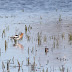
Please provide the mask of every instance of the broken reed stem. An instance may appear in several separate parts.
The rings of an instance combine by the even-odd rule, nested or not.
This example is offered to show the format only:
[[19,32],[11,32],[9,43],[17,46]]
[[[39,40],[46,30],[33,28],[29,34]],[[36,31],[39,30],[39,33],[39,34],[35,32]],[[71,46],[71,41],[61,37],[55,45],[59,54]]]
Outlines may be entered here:
[[9,72],[9,61],[7,61],[7,69]]
[[5,39],[5,52],[7,49],[7,43]]

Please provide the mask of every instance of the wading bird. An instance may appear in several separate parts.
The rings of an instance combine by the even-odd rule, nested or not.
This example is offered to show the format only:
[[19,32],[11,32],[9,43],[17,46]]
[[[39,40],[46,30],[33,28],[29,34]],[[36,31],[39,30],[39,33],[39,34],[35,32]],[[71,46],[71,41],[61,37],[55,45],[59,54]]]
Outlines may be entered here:
[[12,37],[9,37],[15,40],[16,41],[22,38],[23,37],[23,33],[19,34],[21,35],[16,35]]

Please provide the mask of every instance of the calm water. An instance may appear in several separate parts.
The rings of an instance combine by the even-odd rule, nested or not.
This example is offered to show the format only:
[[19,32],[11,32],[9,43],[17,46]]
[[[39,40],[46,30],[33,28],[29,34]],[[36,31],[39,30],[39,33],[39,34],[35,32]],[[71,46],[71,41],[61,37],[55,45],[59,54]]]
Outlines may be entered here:
[[66,11],[71,11],[72,9],[72,0],[0,0],[0,11],[17,11],[24,10],[26,12],[40,12],[44,11],[43,12],[51,11],[55,10],[53,11],[57,10]]
[[[71,12],[72,1],[70,0],[63,0],[65,1],[57,0],[38,0],[40,1],[34,0],[14,0],[0,0],[0,72],[72,72],[72,57],[71,59],[72,53],[72,10]],[[16,35],[16,34],[20,34],[21,32],[24,33],[23,38],[20,40],[19,40],[18,44],[15,44],[14,40],[10,39],[10,37]],[[45,48],[49,49],[45,52]]]
[[[72,17],[71,12],[68,13],[64,12],[65,13],[61,12],[45,13],[27,13],[21,12],[21,14],[19,13],[10,14],[6,13],[6,14],[1,13],[0,18],[0,50],[0,71],[3,72],[9,72],[7,71],[14,72],[25,72],[23,71],[30,72],[61,72],[71,72],[72,70],[72,57],[71,59],[72,51],[72,38],[70,41],[70,37],[72,37],[72,23],[71,25],[72,19],[71,21]],[[20,34],[22,31],[24,34],[23,39],[18,42],[20,43],[16,44],[14,42],[14,40],[11,40],[10,37],[16,34]],[[48,52],[45,52],[45,48],[48,48]]]

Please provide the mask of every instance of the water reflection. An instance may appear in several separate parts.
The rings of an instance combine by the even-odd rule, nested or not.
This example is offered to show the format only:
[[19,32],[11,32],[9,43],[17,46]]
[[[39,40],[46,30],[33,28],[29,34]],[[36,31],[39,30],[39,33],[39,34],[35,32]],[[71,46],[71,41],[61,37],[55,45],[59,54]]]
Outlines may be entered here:
[[28,72],[35,72],[36,68],[35,63],[28,65]]
[[15,46],[13,47],[19,48],[23,50],[24,48],[24,46],[22,44],[18,43],[12,45]]
[[35,64],[34,62],[31,66],[31,71],[35,72]]
[[10,65],[10,61],[7,61],[7,72],[10,72],[9,65]]
[[4,72],[5,66],[3,61],[2,63],[2,68],[3,72]]

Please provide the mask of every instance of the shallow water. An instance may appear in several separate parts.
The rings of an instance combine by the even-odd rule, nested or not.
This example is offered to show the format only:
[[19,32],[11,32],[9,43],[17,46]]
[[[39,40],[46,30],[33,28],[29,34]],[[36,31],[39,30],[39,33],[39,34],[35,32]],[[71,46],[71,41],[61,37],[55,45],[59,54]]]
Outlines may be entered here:
[[[0,72],[72,72],[72,57],[71,59],[72,51],[72,10],[72,1],[70,0],[38,0],[40,1],[34,0],[0,0]],[[20,40],[19,40],[18,44],[15,44],[14,40],[10,39],[10,37],[16,35],[16,34],[20,34],[21,32],[24,33],[23,38]],[[49,51],[45,51],[46,47],[48,50]]]
[[[3,72],[35,72],[71,72],[72,70],[72,57],[71,59],[72,51],[72,23],[71,25],[72,19],[72,13],[70,12],[60,12],[42,13],[31,13],[18,12],[14,13],[0,13],[0,71]],[[16,44],[15,45],[14,40],[10,39],[10,37],[15,35],[16,34],[20,34],[21,32],[25,34],[24,35],[22,39]],[[48,48],[48,52],[45,52],[45,48]]]

